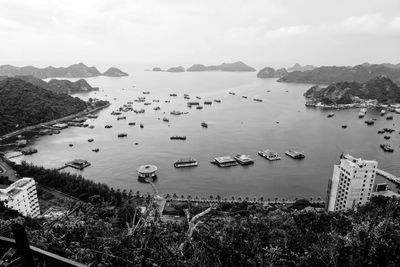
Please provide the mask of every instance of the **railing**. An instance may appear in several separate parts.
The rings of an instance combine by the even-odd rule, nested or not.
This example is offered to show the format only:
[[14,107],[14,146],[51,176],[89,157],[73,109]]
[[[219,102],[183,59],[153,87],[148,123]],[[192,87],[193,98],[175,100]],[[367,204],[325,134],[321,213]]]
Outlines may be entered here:
[[31,267],[35,265],[34,257],[46,262],[54,264],[55,266],[66,267],[84,267],[88,265],[82,264],[47,251],[41,249],[33,246],[30,246],[28,240],[24,227],[20,224],[15,224],[11,227],[15,239],[8,238],[0,236],[0,245],[2,246],[14,248],[16,249],[19,255],[21,260],[22,266],[27,267]]

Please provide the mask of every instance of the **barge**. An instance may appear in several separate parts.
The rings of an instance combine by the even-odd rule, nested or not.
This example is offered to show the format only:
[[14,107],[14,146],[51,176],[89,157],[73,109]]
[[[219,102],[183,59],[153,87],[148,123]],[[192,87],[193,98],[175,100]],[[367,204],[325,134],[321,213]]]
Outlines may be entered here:
[[192,158],[188,157],[190,158],[184,158],[174,161],[173,165],[174,165],[175,169],[176,168],[193,167],[198,166],[196,159]]
[[237,166],[238,164],[238,163],[235,159],[230,156],[224,156],[222,157],[218,157],[214,158],[214,159],[211,163],[216,165],[222,168],[226,167]]
[[244,165],[249,165],[254,164],[254,160],[248,155],[240,154],[241,153],[234,155],[234,158],[239,164]]
[[72,161],[65,164],[66,166],[81,170],[82,170],[87,167],[91,165],[92,164],[87,161],[82,159],[76,159]]
[[294,150],[289,150],[285,152],[286,155],[294,159],[304,159],[305,157],[306,156],[302,153]]
[[270,161],[280,160],[281,158],[278,154],[278,153],[268,149],[267,150],[259,151],[258,154],[266,159]]

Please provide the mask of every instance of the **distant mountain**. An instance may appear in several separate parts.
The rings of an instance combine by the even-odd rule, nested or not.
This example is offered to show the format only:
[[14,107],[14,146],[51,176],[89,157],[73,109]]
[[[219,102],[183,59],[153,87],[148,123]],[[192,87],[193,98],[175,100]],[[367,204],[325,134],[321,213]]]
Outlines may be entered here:
[[298,63],[296,63],[293,67],[289,68],[288,67],[288,71],[306,71],[315,69],[316,67],[312,65],[308,65],[302,66]]
[[114,77],[119,77],[128,76],[128,74],[115,67],[110,67],[107,71],[102,74],[103,76]]
[[353,97],[358,97],[362,99],[375,99],[382,103],[400,103],[400,87],[390,79],[387,77],[382,75],[369,80],[365,83],[355,82],[342,82],[334,83],[326,87],[314,86],[304,93],[304,96],[308,99],[317,102],[321,102],[325,104],[348,104],[353,103]]
[[393,80],[394,82],[399,83],[400,81],[400,68],[394,68],[385,66],[385,64],[364,64],[351,67],[343,66],[339,67],[335,66],[321,67],[316,68],[312,70],[300,72],[301,71],[294,71],[289,73],[277,81],[284,82],[304,83],[323,84],[327,84],[340,82],[344,81],[348,81],[365,82],[371,79],[380,75],[384,75]]
[[151,70],[154,71],[164,71],[159,67],[155,67]]
[[189,72],[208,71],[217,71],[238,72],[251,72],[256,71],[255,69],[251,67],[240,61],[236,61],[238,62],[230,63],[223,63],[220,65],[216,65],[206,66],[202,64],[195,64],[186,70]]
[[37,86],[18,78],[6,78],[0,82],[0,134],[4,134],[30,125],[34,125],[43,122],[52,120],[76,113],[86,109],[87,105],[83,100],[69,96],[65,94],[57,94]]
[[[71,94],[81,92],[86,92],[99,90],[99,87],[93,87],[88,84],[86,80],[82,79],[78,80],[79,81],[72,82],[68,80],[64,80],[52,79],[48,82],[42,80],[33,76],[29,75],[24,75],[20,76],[14,76],[14,78],[18,78],[25,81],[37,86],[51,91],[55,93],[60,93]],[[9,78],[6,76],[0,76],[0,81]]]
[[287,70],[285,68],[281,68],[276,70],[273,68],[269,67],[265,67],[258,72],[257,75],[258,78],[279,78],[284,76],[288,74]]
[[[30,75],[40,79],[53,78],[63,78],[61,77],[70,78],[89,77],[93,77],[103,75],[95,67],[89,67],[82,63],[74,64],[70,66],[66,67],[62,67],[56,68],[51,66],[44,68],[37,68],[33,66],[17,67],[9,65],[0,65],[0,76],[11,76]],[[114,72],[113,68],[112,68],[107,71]],[[103,74],[108,77],[107,72]]]
[[185,72],[185,69],[181,66],[177,66],[179,67],[172,67],[168,69],[167,68],[167,72]]

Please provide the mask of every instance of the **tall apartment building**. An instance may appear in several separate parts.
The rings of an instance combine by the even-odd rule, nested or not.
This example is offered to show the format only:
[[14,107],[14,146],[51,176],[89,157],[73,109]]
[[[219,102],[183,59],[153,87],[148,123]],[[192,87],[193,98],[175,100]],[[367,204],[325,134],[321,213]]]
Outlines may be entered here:
[[40,215],[40,211],[37,194],[35,180],[32,178],[25,177],[18,180],[5,189],[0,189],[0,201],[3,202],[6,207],[19,211],[24,216],[36,217]]
[[371,160],[364,160],[360,158],[356,158],[347,154],[343,154],[340,159],[340,165],[334,165],[334,168],[332,178],[329,180],[327,193],[326,208],[329,211],[336,211],[349,209],[353,209],[360,205],[367,203],[370,198],[372,193],[378,164],[377,161]]

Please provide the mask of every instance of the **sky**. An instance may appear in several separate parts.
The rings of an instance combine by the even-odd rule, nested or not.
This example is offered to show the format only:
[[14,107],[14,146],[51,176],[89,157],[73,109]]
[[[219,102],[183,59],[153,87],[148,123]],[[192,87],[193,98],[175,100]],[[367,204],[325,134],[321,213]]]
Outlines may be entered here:
[[164,67],[181,65],[188,67],[195,63],[216,64],[241,60],[249,65],[256,66],[288,67],[296,63],[318,65],[353,65],[365,62],[376,63],[400,63],[400,0],[212,0],[15,0],[0,0],[0,64],[26,65],[31,64],[52,64],[56,66],[81,62],[91,65],[101,62],[116,65],[120,62]]

